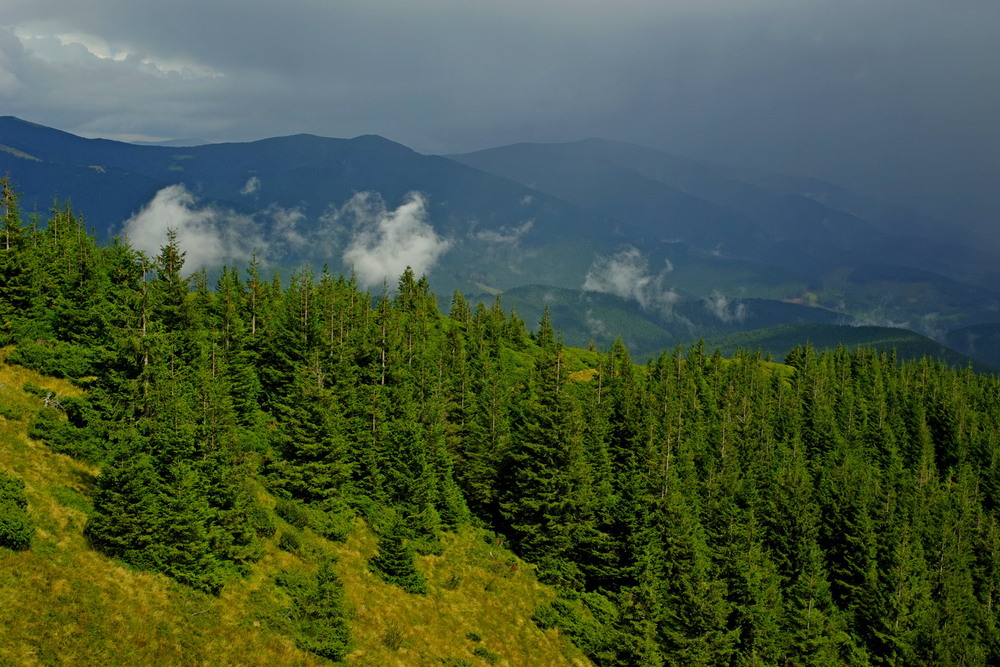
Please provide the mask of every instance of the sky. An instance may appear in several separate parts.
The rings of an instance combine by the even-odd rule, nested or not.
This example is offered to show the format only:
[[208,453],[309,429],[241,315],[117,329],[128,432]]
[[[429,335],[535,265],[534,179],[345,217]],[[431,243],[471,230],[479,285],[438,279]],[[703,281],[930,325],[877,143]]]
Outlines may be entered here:
[[982,0],[509,0],[488,3],[463,0],[159,0],[0,0],[0,112],[85,136],[132,140],[244,141],[303,132],[336,138],[378,133],[424,153],[458,153],[520,142],[559,142],[595,137],[627,141],[695,158],[821,178],[916,208],[1000,241],[1000,1]]

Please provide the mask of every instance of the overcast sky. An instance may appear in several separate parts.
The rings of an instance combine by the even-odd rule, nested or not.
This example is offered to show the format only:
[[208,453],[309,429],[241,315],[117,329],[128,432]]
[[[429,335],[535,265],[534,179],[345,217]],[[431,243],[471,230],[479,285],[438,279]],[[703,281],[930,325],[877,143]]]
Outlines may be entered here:
[[510,0],[488,3],[462,0],[169,0],[0,0],[0,112],[87,136],[132,139],[248,140],[304,132],[340,138],[375,132],[425,153],[461,152],[524,141],[566,141],[594,136],[629,141],[689,156],[825,178],[866,192],[906,201],[929,212],[988,231],[1000,224],[1000,2],[993,0]]

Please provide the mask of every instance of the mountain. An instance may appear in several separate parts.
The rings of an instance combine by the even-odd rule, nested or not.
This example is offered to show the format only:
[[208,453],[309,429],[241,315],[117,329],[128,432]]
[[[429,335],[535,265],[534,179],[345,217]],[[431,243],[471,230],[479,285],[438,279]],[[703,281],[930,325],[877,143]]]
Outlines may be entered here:
[[[952,228],[902,207],[857,195],[835,185],[815,180],[713,165],[633,145],[596,139],[564,144],[518,144],[450,157],[460,162],[503,176],[569,201],[594,214],[629,223],[645,234],[639,244],[654,266],[666,261],[672,270],[664,282],[680,292],[691,291],[703,298],[719,293],[730,299],[754,297],[773,298],[821,307],[863,324],[904,327],[941,340],[952,329],[998,322],[999,258],[994,252],[966,245],[967,238]],[[676,264],[677,247],[684,247],[687,262]]]
[[[192,267],[247,263],[254,254],[263,265],[289,274],[305,264],[338,272],[356,271],[362,284],[375,292],[410,265],[428,277],[445,308],[454,290],[491,299],[498,291],[533,324],[544,303],[559,308],[568,339],[607,347],[633,321],[637,348],[643,355],[681,341],[797,322],[884,325],[906,328],[942,340],[950,331],[1000,322],[1000,258],[984,249],[970,248],[959,235],[946,236],[936,222],[901,207],[863,197],[822,181],[709,164],[637,146],[595,139],[563,144],[521,144],[450,157],[423,155],[389,139],[368,135],[344,140],[302,134],[250,142],[181,147],[140,145],[81,137],[8,116],[0,119],[0,173],[8,173],[21,195],[21,209],[44,216],[55,200],[67,201],[103,239],[124,234],[139,248],[155,255],[169,227],[177,230]],[[614,302],[615,317],[594,317],[594,303]],[[530,302],[543,292],[556,301]]]
[[784,359],[791,350],[806,342],[818,350],[834,350],[841,345],[850,349],[867,348],[896,355],[899,360],[918,360],[926,357],[937,359],[955,369],[969,368],[980,373],[997,374],[1000,370],[1000,365],[983,363],[929,338],[905,329],[867,326],[849,326],[833,324],[801,323],[775,326],[756,330],[744,331],[706,339],[705,344],[708,349],[719,348],[724,355],[732,355],[738,349],[759,350],[777,360]]
[[826,250],[848,251],[869,261],[929,269],[997,289],[996,255],[972,248],[962,231],[902,207],[855,194],[833,184],[811,179],[710,164],[626,143],[589,139],[565,144],[519,144],[450,157],[458,161],[506,177],[615,218],[626,218],[647,230],[702,245],[705,250],[774,261],[780,258],[765,250],[770,244],[803,241],[827,246]]

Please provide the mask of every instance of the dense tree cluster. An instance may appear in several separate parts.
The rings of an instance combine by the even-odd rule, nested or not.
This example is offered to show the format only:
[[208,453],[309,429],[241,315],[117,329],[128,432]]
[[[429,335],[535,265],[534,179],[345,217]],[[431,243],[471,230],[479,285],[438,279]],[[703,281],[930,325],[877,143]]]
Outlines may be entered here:
[[[640,367],[620,342],[598,355],[589,372],[580,372],[579,352],[563,348],[547,314],[531,335],[516,314],[454,296],[449,317],[441,315],[427,281],[408,271],[374,298],[348,278],[302,268],[285,281],[262,278],[259,265],[222,269],[213,290],[204,271],[186,278],[176,239],[171,236],[157,257],[147,258],[122,243],[99,246],[67,207],[56,207],[47,225],[21,223],[15,197],[4,182],[5,219],[0,238],[0,337],[17,346],[9,359],[86,383],[86,398],[61,405],[38,425],[40,436],[103,465],[87,533],[97,549],[213,593],[261,555],[261,539],[274,532],[274,521],[255,499],[247,480],[257,480],[317,525],[351,512],[364,517],[380,535],[379,555],[371,564],[386,580],[418,593],[427,587],[411,554],[436,550],[441,532],[472,520],[500,534],[562,594],[535,614],[540,627],[562,626],[599,665],[713,664],[1000,664],[1000,381],[927,361],[900,364],[888,354],[796,348],[782,365],[745,352],[727,360],[698,346],[670,351]],[[338,612],[322,606],[320,590],[338,591],[328,566],[312,581],[289,580],[303,643],[339,656],[346,630]],[[335,630],[315,629],[331,617]]]

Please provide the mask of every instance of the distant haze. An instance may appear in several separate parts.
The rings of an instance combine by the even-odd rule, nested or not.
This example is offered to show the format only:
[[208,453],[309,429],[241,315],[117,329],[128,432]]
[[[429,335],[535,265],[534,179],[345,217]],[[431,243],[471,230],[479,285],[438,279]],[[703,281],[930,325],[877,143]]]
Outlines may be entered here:
[[375,132],[427,153],[454,153],[523,141],[566,141],[592,136],[629,141],[696,157],[824,178],[866,193],[908,203],[934,215],[978,229],[987,240],[1000,217],[1000,90],[995,73],[1000,57],[1000,3],[985,0],[761,0],[757,2],[673,0],[471,3],[458,0],[266,3],[252,0],[134,2],[125,0],[0,0],[0,108],[3,112],[79,134],[137,141],[166,141],[200,136],[210,141],[245,140],[303,132],[342,138]]

